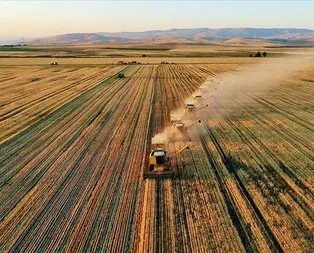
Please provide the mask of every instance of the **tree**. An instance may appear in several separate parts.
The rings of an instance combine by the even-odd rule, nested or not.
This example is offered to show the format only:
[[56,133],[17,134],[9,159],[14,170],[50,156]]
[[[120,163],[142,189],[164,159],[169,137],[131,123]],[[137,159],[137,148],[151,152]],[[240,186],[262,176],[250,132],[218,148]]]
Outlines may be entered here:
[[261,57],[261,54],[259,50],[255,55],[255,57]]
[[253,54],[250,54],[249,57],[253,57]]
[[267,54],[264,50],[263,55],[264,58],[265,56],[266,58]]

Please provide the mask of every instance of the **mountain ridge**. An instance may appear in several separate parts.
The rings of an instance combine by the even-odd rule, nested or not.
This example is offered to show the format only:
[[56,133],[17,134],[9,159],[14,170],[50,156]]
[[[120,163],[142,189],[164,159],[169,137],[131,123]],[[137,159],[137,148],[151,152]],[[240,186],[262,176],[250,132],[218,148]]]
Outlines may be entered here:
[[300,28],[191,28],[181,29],[173,28],[175,29],[161,30],[152,30],[140,32],[122,32],[114,33],[100,32],[97,33],[106,36],[125,38],[132,39],[153,39],[156,37],[179,37],[190,38],[195,36],[202,37],[229,38],[239,37],[248,38],[265,38],[272,37],[281,38],[281,36],[286,36],[287,34],[294,35],[309,35],[314,36],[314,30],[310,29]]
[[173,28],[175,29],[161,30],[153,30],[138,32],[114,32],[116,33],[108,32],[84,33],[71,33],[42,38],[30,41],[31,44],[73,44],[96,43],[126,42],[131,41],[154,40],[172,38],[183,38],[197,41],[198,38],[229,39],[237,38],[254,39],[261,39],[278,41],[279,39],[283,43],[288,42],[286,43],[292,42],[310,44],[314,42],[314,30],[310,29],[296,28],[219,28],[215,29],[211,28],[195,28],[179,29]]
[[72,33],[68,34],[64,34],[43,38],[37,39],[30,42],[30,43],[35,44],[74,44],[79,43],[77,44],[84,43],[95,43],[100,42],[98,43],[111,42],[123,42],[128,41],[128,39],[115,37],[104,36],[100,34],[96,33]]

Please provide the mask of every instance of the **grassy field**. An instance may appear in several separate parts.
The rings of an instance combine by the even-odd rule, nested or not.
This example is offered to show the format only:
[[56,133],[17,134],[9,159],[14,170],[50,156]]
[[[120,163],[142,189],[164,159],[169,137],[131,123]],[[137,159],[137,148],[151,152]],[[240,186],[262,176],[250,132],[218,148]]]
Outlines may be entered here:
[[[68,251],[75,252],[122,252],[126,251],[137,252],[312,252],[314,243],[314,134],[314,65],[297,72],[270,90],[258,93],[244,92],[242,96],[225,101],[216,99],[208,110],[203,110],[195,116],[201,118],[202,122],[195,130],[190,149],[177,156],[174,165],[180,173],[176,179],[143,179],[143,172],[146,167],[151,138],[169,126],[171,111],[183,108],[186,99],[198,90],[205,81],[211,81],[213,91],[225,73],[236,73],[241,66],[268,60],[245,57],[173,58],[128,58],[149,63],[145,65],[113,65],[121,58],[0,58],[0,252]],[[172,142],[167,146],[172,153],[188,143]],[[123,70],[125,78],[118,79],[117,74]],[[58,61],[60,66],[49,66],[51,61]],[[160,64],[161,61],[175,62],[177,64]],[[243,96],[250,102],[243,104]]]

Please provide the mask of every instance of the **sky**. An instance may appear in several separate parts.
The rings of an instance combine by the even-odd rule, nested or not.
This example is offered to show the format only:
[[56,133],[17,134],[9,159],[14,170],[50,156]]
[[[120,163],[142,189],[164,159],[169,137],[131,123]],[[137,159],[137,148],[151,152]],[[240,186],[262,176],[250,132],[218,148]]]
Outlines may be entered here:
[[68,1],[57,0],[53,1],[0,1],[0,38],[32,38],[50,36],[67,33],[84,32],[110,32],[133,31],[142,31],[160,29],[183,28],[198,28],[203,27],[212,28],[235,27],[245,27],[268,28],[272,27],[287,28],[307,28],[314,29],[314,4],[312,0],[306,1],[225,1],[167,1],[163,0],[155,1],[148,0],[136,1],[127,0],[121,1]]

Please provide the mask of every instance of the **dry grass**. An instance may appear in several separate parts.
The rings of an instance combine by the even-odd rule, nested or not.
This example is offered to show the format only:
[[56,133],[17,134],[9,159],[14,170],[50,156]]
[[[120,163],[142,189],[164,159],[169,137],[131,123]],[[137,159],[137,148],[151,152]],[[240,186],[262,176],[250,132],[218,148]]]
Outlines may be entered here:
[[152,64],[159,64],[163,61],[171,63],[182,64],[243,64],[254,63],[262,61],[268,59],[264,59],[250,58],[249,57],[243,58],[239,57],[235,58],[225,58],[217,57],[219,58],[211,57],[207,58],[203,57],[179,57],[181,58],[172,57],[166,58],[168,57],[154,58],[150,57],[146,58],[141,57],[133,58],[132,57],[126,58],[122,58],[116,57],[118,58],[0,58],[0,66],[15,65],[48,65],[52,62],[56,61],[61,65],[72,65],[76,64],[85,65],[113,64],[115,64],[119,61],[131,62],[132,61],[137,61],[143,64],[149,63]]

